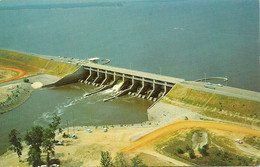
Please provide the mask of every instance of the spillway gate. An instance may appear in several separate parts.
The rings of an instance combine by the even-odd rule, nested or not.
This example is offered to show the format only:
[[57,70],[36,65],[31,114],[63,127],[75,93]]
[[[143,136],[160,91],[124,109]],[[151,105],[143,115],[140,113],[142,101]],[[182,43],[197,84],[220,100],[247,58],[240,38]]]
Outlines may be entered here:
[[117,87],[114,85],[119,85],[118,89],[117,94],[111,97],[103,100],[107,101],[123,95],[129,94],[130,95],[141,98],[145,98],[154,101],[168,93],[171,88],[176,84],[184,81],[184,79],[177,78],[165,76],[143,72],[115,67],[97,64],[92,63],[88,63],[82,66],[85,71],[85,77],[78,80],[87,84],[91,84],[100,88],[99,90],[93,93],[86,95],[88,96],[113,87]]

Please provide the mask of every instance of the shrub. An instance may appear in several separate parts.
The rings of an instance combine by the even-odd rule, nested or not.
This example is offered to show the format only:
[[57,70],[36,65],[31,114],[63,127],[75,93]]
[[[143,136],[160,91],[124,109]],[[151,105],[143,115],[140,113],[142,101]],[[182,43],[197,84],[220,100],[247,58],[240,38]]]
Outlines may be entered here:
[[178,147],[177,146],[176,151],[178,154],[183,154],[184,153],[182,149]]
[[27,78],[26,77],[23,81],[27,83],[29,82],[29,79]]
[[189,150],[189,156],[192,160],[193,159],[195,158],[195,154],[193,149]]
[[135,155],[135,157],[131,159],[132,165],[134,167],[146,167],[148,166],[141,161],[143,161],[139,156],[138,154],[136,157]]
[[185,147],[185,148],[187,151],[191,149],[187,143]]
[[102,167],[113,167],[114,166],[112,162],[112,160],[111,153],[107,151],[103,152],[102,150],[101,152],[101,158],[100,163]]

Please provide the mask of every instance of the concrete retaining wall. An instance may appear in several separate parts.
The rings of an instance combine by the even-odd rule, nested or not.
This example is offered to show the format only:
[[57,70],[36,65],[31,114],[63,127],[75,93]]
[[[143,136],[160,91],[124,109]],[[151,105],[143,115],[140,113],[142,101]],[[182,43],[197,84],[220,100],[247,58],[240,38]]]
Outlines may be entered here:
[[74,73],[67,75],[66,76],[62,78],[58,81],[52,84],[44,86],[45,87],[56,87],[64,85],[74,83],[79,81],[77,80],[83,79],[81,80],[85,80],[88,75],[88,71],[84,70],[84,68],[83,67],[79,67]]

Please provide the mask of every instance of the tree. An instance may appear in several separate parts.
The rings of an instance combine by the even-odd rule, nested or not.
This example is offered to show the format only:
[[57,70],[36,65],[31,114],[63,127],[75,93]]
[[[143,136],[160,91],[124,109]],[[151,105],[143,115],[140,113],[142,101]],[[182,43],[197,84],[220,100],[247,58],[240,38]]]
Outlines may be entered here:
[[101,159],[100,163],[102,167],[113,167],[112,159],[111,154],[107,151],[105,152],[101,151]]
[[11,145],[11,150],[15,151],[16,152],[18,156],[19,162],[21,161],[20,158],[21,154],[22,156],[22,151],[23,147],[21,143],[21,139],[22,138],[18,137],[19,133],[16,129],[12,129],[9,135],[9,142],[10,142],[12,146]]
[[27,131],[27,133],[25,137],[26,144],[30,146],[28,154],[29,158],[28,160],[30,165],[36,166],[41,165],[41,150],[40,148],[42,143],[43,129],[41,126],[35,126],[29,131]]
[[56,131],[58,126],[60,123],[61,118],[58,116],[56,115],[58,114],[53,114],[53,119],[52,117],[53,121],[49,124],[49,127],[55,132]]
[[195,158],[195,154],[193,149],[189,150],[188,154],[189,152],[189,156],[192,160],[193,159]]
[[131,159],[131,161],[134,167],[146,167],[147,165],[143,163],[141,157],[140,159],[139,155],[136,155],[135,157]]
[[43,151],[47,153],[46,162],[47,160],[47,166],[49,167],[50,163],[50,154],[54,155],[55,153],[54,149],[55,145],[55,141],[54,136],[55,138],[55,133],[51,130],[53,129],[47,128],[45,130],[44,128],[42,142]]
[[117,153],[117,155],[115,159],[115,162],[121,166],[121,167],[125,167],[129,166],[126,161],[124,154],[121,152],[119,153]]
[[28,153],[29,159],[28,157],[29,164],[33,166],[33,167],[40,166],[42,162],[41,159],[41,152],[37,151],[38,150],[32,147],[31,146]]

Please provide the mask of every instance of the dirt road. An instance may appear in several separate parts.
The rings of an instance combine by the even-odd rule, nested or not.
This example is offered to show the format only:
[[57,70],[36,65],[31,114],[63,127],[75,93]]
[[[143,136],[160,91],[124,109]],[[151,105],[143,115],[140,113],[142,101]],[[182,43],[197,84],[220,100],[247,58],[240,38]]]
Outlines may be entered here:
[[14,68],[0,67],[0,70],[7,70],[14,71],[18,73],[18,75],[14,76],[14,77],[3,80],[0,81],[0,83],[2,83],[18,79],[24,76],[25,74],[26,76],[26,71],[20,69]]
[[168,134],[178,130],[192,128],[200,128],[213,129],[232,132],[237,133],[241,133],[247,135],[260,137],[260,130],[257,130],[244,127],[236,125],[223,123],[213,122],[190,121],[189,121],[183,121],[179,122],[176,122],[169,125],[161,128],[140,138],[128,146],[121,150],[124,152],[131,151],[133,151],[146,145]]

